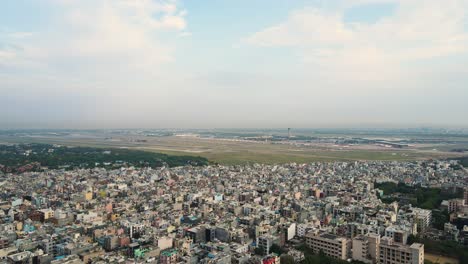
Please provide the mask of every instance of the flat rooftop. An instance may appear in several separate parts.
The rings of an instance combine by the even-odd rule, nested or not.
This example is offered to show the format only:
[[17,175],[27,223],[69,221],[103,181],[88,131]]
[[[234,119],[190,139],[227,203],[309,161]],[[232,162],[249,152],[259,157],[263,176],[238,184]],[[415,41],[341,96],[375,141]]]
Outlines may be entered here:
[[424,245],[419,243],[413,243],[410,247],[410,248],[419,249],[423,247],[424,247]]
[[332,234],[326,233],[321,235],[320,236],[327,239],[334,240],[338,238],[338,236]]

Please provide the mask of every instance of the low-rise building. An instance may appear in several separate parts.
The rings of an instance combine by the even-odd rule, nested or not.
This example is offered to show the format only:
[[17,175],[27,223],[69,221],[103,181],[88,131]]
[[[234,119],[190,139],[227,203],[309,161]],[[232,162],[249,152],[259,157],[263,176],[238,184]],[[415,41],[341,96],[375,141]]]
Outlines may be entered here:
[[379,264],[424,264],[424,244],[414,243],[410,245],[395,244],[392,238],[387,237],[383,237],[381,240],[379,254]]
[[350,256],[351,248],[351,240],[344,237],[340,237],[329,233],[321,232],[311,232],[306,235],[306,245],[310,248],[316,253],[318,253],[321,251],[327,256],[339,259],[346,260]]

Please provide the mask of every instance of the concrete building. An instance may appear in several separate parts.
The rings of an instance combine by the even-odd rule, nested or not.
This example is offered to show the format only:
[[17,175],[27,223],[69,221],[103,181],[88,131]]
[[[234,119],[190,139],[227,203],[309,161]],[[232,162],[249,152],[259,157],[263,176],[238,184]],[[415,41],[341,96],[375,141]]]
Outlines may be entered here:
[[173,264],[177,263],[178,250],[172,249],[170,250],[166,250],[161,252],[160,256],[159,261],[160,264]]
[[352,239],[352,259],[366,263],[372,263],[371,259],[370,261],[370,256],[368,248],[368,241],[366,237],[362,235],[358,236],[357,236]]
[[197,226],[199,227],[194,227],[189,229],[186,231],[186,235],[192,239],[194,243],[206,242],[206,228],[203,226]]
[[343,237],[339,237],[335,235],[323,232],[319,233],[315,233],[313,232],[306,235],[306,245],[310,248],[316,253],[319,253],[320,251],[324,252],[327,256],[339,259],[346,260],[350,255],[352,243],[351,240]]
[[172,248],[173,244],[173,238],[169,237],[159,237],[161,238],[157,239],[157,246],[161,249],[159,250],[164,250],[170,248]]
[[285,231],[286,233],[286,240],[288,241],[292,239],[296,236],[296,225],[297,224],[293,223],[288,226],[290,227],[286,227]]
[[360,261],[367,263],[377,263],[378,259],[380,242],[380,235],[376,234],[370,234],[366,235],[360,235],[355,237],[352,241],[352,259]]
[[0,236],[0,249],[3,249],[9,247],[10,242],[8,238],[3,236]]
[[389,226],[391,227],[387,227],[385,231],[385,236],[387,237],[391,237],[394,241],[396,243],[406,244],[407,243],[407,239],[408,237],[411,233],[409,228],[402,227],[396,226]]
[[54,213],[56,213],[51,209],[43,209],[39,211],[43,214],[44,220],[46,220],[54,217]]
[[463,199],[451,199],[449,200],[448,201],[448,211],[449,213],[456,212],[462,208],[465,203],[465,200]]
[[417,208],[413,208],[413,212],[414,220],[417,225],[417,231],[420,233],[424,233],[426,230],[430,225],[432,217],[432,212],[429,210]]
[[105,250],[110,251],[111,251],[118,247],[119,238],[116,236],[108,236],[104,237],[104,246],[103,246]]
[[368,242],[368,248],[370,257],[375,264],[378,260],[379,256],[380,243],[380,239],[381,239],[379,234],[372,234],[372,233],[367,235]]
[[468,187],[465,187],[464,190],[464,197],[463,195],[464,199],[464,204],[467,205],[468,205]]
[[304,237],[308,228],[308,225],[304,224],[298,224],[296,227],[296,235],[299,237]]
[[15,264],[32,263],[32,261],[33,253],[32,253],[28,251],[24,251],[26,252],[21,252],[10,255],[7,258],[7,263],[11,264]]
[[392,238],[387,237],[383,237],[381,240],[379,254],[379,264],[424,264],[424,244],[414,243],[411,246],[407,245],[395,244]]
[[270,249],[273,244],[274,239],[273,237],[268,235],[264,235],[257,238],[257,247],[262,249],[263,256],[264,255],[269,255],[270,253]]

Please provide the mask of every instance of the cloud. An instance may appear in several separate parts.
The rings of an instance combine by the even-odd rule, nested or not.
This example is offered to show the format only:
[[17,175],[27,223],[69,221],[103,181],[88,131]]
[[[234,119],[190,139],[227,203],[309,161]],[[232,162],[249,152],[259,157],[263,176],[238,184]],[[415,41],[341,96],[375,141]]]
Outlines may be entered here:
[[[176,1],[126,0],[85,0],[81,1],[63,0],[49,0],[48,4],[54,6],[58,11],[51,15],[49,28],[43,28],[35,32],[13,32],[0,41],[19,48],[13,50],[0,47],[0,64],[4,67],[14,67],[23,70],[46,72],[53,75],[61,75],[67,73],[79,73],[83,79],[96,79],[95,72],[101,72],[111,76],[119,76],[121,72],[144,71],[154,71],[162,64],[173,60],[172,54],[173,50],[172,46],[164,42],[163,34],[172,33],[176,36],[186,29],[185,11],[181,9]],[[16,58],[12,62],[11,57]]]
[[0,49],[0,61],[4,61],[13,59],[15,57],[16,53],[14,51],[6,49]]
[[159,29],[172,29],[181,30],[185,29],[186,25],[184,17],[186,14],[186,10],[179,10],[179,9],[174,1],[166,2],[160,2],[149,0],[142,0],[138,1],[130,0],[119,0],[116,4],[120,11],[130,17],[134,21],[150,28]]
[[[235,10],[209,10],[194,8],[191,18],[198,27],[190,27],[183,4],[175,0],[44,0],[48,13],[40,18],[41,23],[28,27],[28,18],[20,25],[6,23],[0,30],[0,126],[5,127],[5,120],[12,124],[71,127],[173,127],[314,126],[315,122],[335,123],[370,122],[384,120],[391,122],[431,121],[435,117],[434,122],[465,123],[467,91],[463,85],[467,82],[466,63],[468,58],[466,32],[466,1],[366,0],[336,0],[322,8],[310,7],[290,11],[288,19],[265,28],[249,36],[239,45],[233,45],[230,40],[242,34],[239,27],[218,28],[231,19],[245,15]],[[350,8],[390,1],[397,7],[383,17],[360,23],[347,22],[346,15]],[[232,12],[217,24],[203,22],[211,12]],[[252,29],[259,20],[248,17],[243,23]],[[18,7],[17,14],[26,14],[34,10],[23,11]],[[15,31],[15,26],[23,28]]]
[[343,18],[346,8],[332,11],[314,8],[306,8],[291,12],[287,20],[283,22],[264,29],[249,36],[246,40],[249,44],[261,47],[280,47],[291,48],[300,53],[305,62],[315,64],[324,71],[328,71],[334,74],[340,73],[344,74],[349,73],[349,78],[374,79],[390,78],[399,73],[401,64],[421,61],[459,54],[466,54],[468,50],[468,35],[467,31],[468,11],[467,1],[459,0],[440,1],[436,0],[421,1],[373,0],[358,0],[347,2],[349,6],[373,3],[393,2],[397,4],[397,9],[392,16],[383,17],[374,23],[346,23]]
[[192,36],[192,33],[187,31],[183,31],[185,32],[181,32],[179,35],[179,37],[188,37]]
[[[32,32],[15,31],[11,28],[0,30],[0,91],[2,99],[0,120],[28,124],[36,123],[73,126],[81,122],[98,126],[108,119],[116,124],[123,116],[126,120],[137,119],[141,111],[160,107],[158,103],[169,96],[165,88],[171,76],[166,76],[165,66],[174,62],[175,48],[171,40],[179,38],[180,33],[187,32],[186,13],[175,0],[79,0],[47,0],[42,4],[49,5],[51,11],[44,26],[39,26]],[[60,116],[60,121],[54,120],[54,116]]]
[[319,9],[311,8],[292,12],[287,22],[274,26],[268,28],[256,33],[248,39],[250,43],[262,46],[296,46],[323,45],[338,44],[349,40],[352,36],[352,32],[345,27],[339,14],[324,14]]

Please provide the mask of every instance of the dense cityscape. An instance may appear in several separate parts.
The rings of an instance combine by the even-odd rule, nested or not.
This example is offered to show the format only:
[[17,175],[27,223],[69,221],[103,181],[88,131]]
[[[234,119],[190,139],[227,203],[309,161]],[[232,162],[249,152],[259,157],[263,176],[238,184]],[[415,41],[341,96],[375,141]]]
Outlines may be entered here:
[[[437,247],[446,243],[461,246],[468,243],[468,171],[456,161],[434,161],[405,162],[365,161],[347,162],[318,162],[306,164],[262,165],[258,164],[230,166],[216,165],[164,167],[75,168],[50,169],[43,167],[37,171],[15,172],[0,172],[0,263],[242,263],[340,263],[344,261],[359,263],[417,264],[428,263],[427,254],[439,254]],[[463,252],[452,257],[463,264],[467,259]]]
[[446,264],[468,264],[468,0],[63,0],[0,0],[0,264]]

